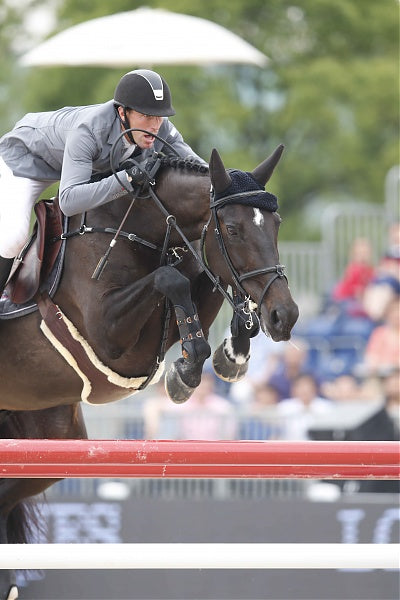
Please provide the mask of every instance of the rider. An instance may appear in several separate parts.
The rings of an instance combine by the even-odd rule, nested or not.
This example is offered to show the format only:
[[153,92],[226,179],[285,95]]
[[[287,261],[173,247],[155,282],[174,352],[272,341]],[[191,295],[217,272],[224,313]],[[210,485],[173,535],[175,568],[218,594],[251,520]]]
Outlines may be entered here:
[[[171,93],[166,81],[156,72],[139,68],[124,75],[116,87],[113,100],[98,105],[78,107],[66,107],[53,112],[29,113],[20,120],[12,130],[0,139],[0,298],[8,279],[14,259],[19,253],[28,239],[31,213],[34,204],[44,190],[55,182],[60,182],[59,197],[60,208],[66,216],[71,216],[92,209],[126,194],[126,190],[110,172],[110,155],[113,145],[120,137],[114,152],[114,157],[117,173],[125,173],[128,181],[133,185],[132,172],[124,169],[124,162],[133,154],[136,161],[144,162],[155,151],[168,152],[168,146],[151,134],[158,135],[171,145],[182,158],[189,157],[204,163],[184,141],[181,135],[167,117],[176,114],[171,102]],[[145,129],[151,133],[136,131],[121,136],[121,132],[131,128]]]

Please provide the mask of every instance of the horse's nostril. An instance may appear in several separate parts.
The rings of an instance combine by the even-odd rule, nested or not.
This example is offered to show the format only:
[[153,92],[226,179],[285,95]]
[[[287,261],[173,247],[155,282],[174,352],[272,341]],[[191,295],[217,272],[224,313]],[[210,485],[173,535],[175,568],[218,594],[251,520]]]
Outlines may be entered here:
[[280,323],[281,319],[278,310],[274,309],[271,313],[271,321],[274,326],[278,325]]

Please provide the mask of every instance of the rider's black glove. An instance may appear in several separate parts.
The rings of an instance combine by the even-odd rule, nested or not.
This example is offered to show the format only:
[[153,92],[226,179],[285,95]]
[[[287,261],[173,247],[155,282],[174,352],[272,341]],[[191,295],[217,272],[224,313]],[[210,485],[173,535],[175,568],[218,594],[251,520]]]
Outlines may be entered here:
[[125,170],[128,181],[134,190],[148,183],[148,176],[137,164],[133,164],[126,167]]

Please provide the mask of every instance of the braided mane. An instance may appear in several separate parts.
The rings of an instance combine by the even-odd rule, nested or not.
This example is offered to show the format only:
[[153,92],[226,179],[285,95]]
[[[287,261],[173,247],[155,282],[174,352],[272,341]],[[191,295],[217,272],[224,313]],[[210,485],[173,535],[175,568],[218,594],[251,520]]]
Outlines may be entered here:
[[192,158],[183,158],[170,155],[162,156],[161,163],[160,167],[170,167],[175,169],[195,171],[201,173],[209,173],[209,167],[197,161]]

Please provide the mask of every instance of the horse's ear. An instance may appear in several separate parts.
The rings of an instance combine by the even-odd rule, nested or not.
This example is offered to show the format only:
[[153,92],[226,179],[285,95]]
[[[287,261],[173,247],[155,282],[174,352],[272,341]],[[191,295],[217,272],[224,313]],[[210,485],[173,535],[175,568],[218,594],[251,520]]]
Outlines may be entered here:
[[209,165],[211,181],[213,186],[214,190],[219,193],[224,192],[228,188],[231,183],[231,178],[226,170],[222,160],[217,150],[214,148],[212,151]]
[[280,144],[273,153],[252,171],[252,175],[254,178],[260,185],[265,186],[269,180],[281,156],[284,149],[284,145]]

